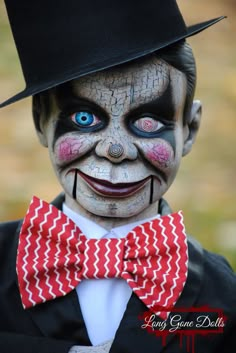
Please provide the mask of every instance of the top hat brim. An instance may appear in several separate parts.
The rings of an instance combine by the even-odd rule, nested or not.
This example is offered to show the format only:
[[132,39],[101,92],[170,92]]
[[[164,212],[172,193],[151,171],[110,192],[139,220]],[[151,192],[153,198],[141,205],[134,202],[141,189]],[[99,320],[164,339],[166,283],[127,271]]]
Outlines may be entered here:
[[116,66],[120,64],[125,63],[160,50],[186,38],[193,36],[213,25],[225,18],[227,16],[223,16],[216,18],[203,22],[187,27],[187,31],[183,36],[174,37],[172,40],[162,44],[153,42],[153,44],[146,47],[144,42],[143,47],[140,46],[131,52],[127,52],[113,57],[110,57],[99,62],[95,62],[88,63],[82,67],[76,68],[70,72],[62,73],[52,81],[44,82],[42,84],[32,85],[27,86],[24,90],[10,98],[0,104],[0,108],[11,104],[20,100],[52,88],[64,83],[72,80],[86,75],[92,73]]

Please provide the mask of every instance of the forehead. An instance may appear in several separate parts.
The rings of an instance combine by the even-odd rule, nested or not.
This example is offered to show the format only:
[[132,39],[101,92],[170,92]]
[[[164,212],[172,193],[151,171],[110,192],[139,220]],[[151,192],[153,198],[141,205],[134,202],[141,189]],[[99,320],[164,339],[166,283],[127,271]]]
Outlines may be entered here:
[[153,55],[131,63],[118,66],[114,68],[91,74],[73,81],[72,84],[73,94],[96,102],[99,100],[103,105],[110,104],[129,103],[129,108],[136,108],[138,105],[147,103],[154,100],[162,95],[170,85],[174,101],[179,99],[185,84],[185,75],[164,61]]

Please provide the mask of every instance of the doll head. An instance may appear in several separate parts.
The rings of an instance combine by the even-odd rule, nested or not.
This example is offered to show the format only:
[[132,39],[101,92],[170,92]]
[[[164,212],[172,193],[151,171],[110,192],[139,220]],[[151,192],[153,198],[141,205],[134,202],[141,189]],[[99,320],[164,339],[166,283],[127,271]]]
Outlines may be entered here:
[[195,63],[191,49],[184,40],[165,49],[142,58],[76,79],[33,97],[33,113],[36,129],[41,143],[48,148],[52,164],[58,179],[64,190],[67,203],[84,215],[92,215],[115,218],[130,218],[143,214],[150,215],[157,210],[158,202],[172,184],[178,170],[182,157],[190,151],[200,123],[201,105],[199,101],[193,101],[196,80]]

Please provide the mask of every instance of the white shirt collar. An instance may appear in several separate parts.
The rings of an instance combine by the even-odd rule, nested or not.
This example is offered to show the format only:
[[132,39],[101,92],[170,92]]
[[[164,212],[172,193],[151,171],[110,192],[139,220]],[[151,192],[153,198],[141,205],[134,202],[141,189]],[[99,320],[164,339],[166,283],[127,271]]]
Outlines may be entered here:
[[72,210],[64,203],[63,202],[63,207],[62,209],[64,214],[65,214],[78,226],[84,235],[88,238],[100,239],[101,238],[122,238],[126,236],[133,228],[139,225],[157,218],[161,216],[158,214],[153,217],[148,218],[143,220],[130,223],[117,227],[113,228],[109,231],[108,231],[99,225],[92,221],[76,213]]

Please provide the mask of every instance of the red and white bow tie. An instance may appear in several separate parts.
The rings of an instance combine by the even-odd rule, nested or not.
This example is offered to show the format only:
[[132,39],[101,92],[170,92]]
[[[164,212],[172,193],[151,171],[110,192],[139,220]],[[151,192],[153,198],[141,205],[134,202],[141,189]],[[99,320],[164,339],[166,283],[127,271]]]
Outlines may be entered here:
[[155,219],[135,227],[124,239],[87,239],[73,221],[55,207],[37,198],[33,197],[21,229],[17,255],[17,271],[19,286],[23,307],[28,308],[58,297],[64,296],[75,288],[83,279],[100,278],[124,278],[131,288],[150,310],[165,320],[178,299],[183,290],[187,278],[188,264],[188,255],[186,235],[183,223],[183,217],[181,212]]

